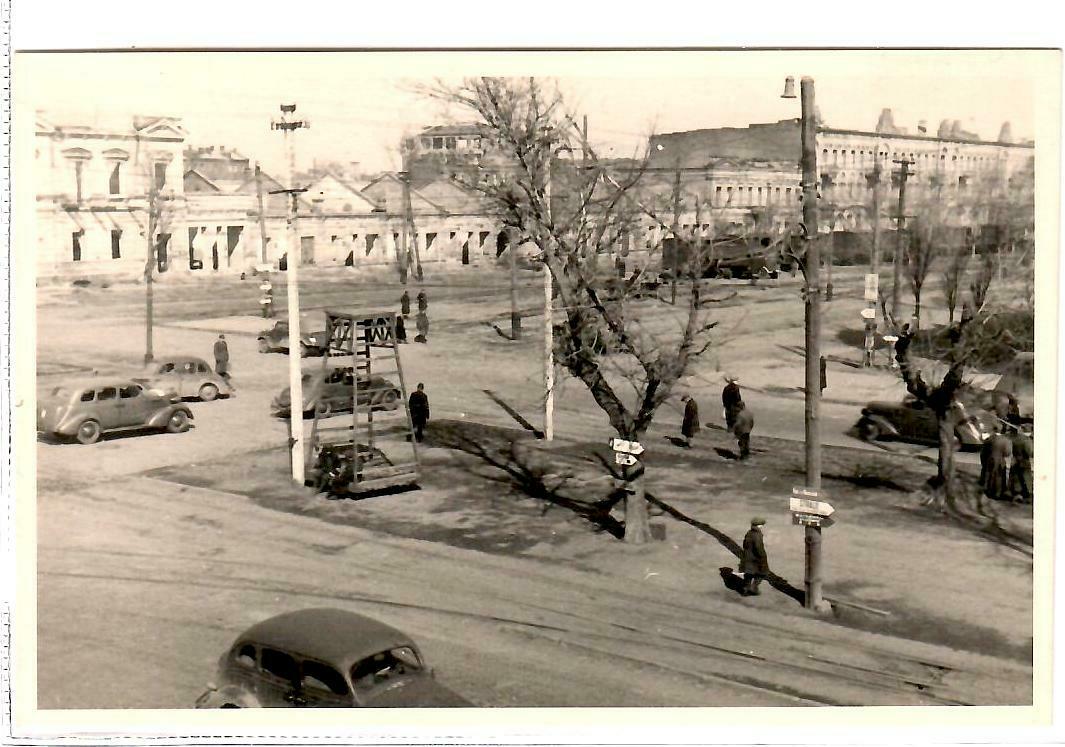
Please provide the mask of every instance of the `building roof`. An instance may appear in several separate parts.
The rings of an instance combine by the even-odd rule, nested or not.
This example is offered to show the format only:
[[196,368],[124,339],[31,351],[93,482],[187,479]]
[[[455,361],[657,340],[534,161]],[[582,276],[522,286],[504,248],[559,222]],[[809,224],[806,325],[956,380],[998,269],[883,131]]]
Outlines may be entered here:
[[422,130],[418,136],[450,136],[467,135],[473,133],[479,135],[487,135],[490,131],[486,124],[480,123],[467,123],[463,124],[450,124],[430,126]]

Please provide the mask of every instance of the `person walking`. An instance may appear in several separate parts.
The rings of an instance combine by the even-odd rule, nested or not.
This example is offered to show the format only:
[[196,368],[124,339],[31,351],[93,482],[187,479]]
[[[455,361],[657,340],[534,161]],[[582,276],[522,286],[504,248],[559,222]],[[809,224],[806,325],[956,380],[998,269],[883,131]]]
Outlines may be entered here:
[[405,316],[409,315],[411,307],[409,294],[407,290],[404,290],[400,300],[401,310],[401,314]]
[[398,343],[404,344],[408,342],[405,327],[405,318],[402,316],[397,316],[395,329],[396,339]]
[[430,411],[428,398],[424,391],[424,383],[417,383],[417,390],[410,395],[409,400],[409,410],[412,423],[414,430],[414,434],[416,442],[423,442],[424,430],[430,418]]
[[1009,490],[1014,502],[1023,503],[1033,503],[1033,469],[1032,465],[1033,453],[1033,445],[1032,440],[1029,436],[1018,429],[1014,433],[1012,437],[1012,448],[1013,464],[1010,470],[1009,479]]
[[225,340],[224,334],[220,334],[213,347],[213,353],[215,361],[215,370],[218,375],[228,382],[230,378],[229,367],[229,355],[228,346]]
[[735,416],[739,408],[743,403],[741,391],[738,385],[738,379],[732,376],[726,376],[725,379],[727,383],[722,392],[722,401],[726,423],[726,427],[731,433],[735,423]]
[[420,290],[416,298],[419,312],[423,312],[427,311],[427,296],[424,290]]
[[685,405],[681,431],[685,447],[690,447],[692,438],[697,435],[700,429],[698,406],[696,402],[688,393],[682,396],[681,400]]
[[739,459],[744,460],[748,459],[750,455],[750,434],[753,429],[754,421],[753,415],[750,410],[746,408],[745,404],[741,401],[738,406],[733,427],[733,432],[737,439],[739,450]]
[[417,334],[415,338],[415,342],[423,343],[427,343],[427,337],[429,329],[429,322],[427,314],[423,309],[417,315],[416,320]]
[[744,538],[743,543],[741,563],[740,569],[744,576],[744,586],[741,593],[745,596],[759,595],[758,586],[769,573],[768,561],[761,529],[766,523],[766,519],[761,517],[754,517],[751,521],[751,526]]
[[1002,425],[989,440],[984,485],[987,496],[995,500],[1006,498],[1008,494],[1009,472],[1013,455],[1013,443],[1002,431]]

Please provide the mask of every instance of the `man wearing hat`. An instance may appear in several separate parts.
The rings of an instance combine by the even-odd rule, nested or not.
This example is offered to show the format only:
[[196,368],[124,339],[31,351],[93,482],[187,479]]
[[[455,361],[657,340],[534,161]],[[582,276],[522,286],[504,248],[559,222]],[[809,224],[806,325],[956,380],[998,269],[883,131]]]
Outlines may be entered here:
[[725,379],[727,383],[722,392],[722,400],[726,422],[726,426],[727,430],[732,431],[735,423],[736,414],[742,405],[742,397],[740,389],[738,385],[739,379],[733,376],[726,376]]
[[700,428],[698,406],[695,400],[689,394],[685,394],[680,398],[685,405],[681,431],[685,446],[690,447],[692,438],[699,432]]
[[751,528],[746,534],[743,541],[743,552],[740,569],[744,576],[744,587],[742,592],[743,596],[759,595],[758,586],[769,572],[767,556],[764,546],[762,533],[760,527],[766,524],[766,519],[762,517],[754,517],[751,521]]
[[228,347],[223,334],[219,334],[218,338],[214,344],[213,348],[213,352],[215,360],[215,370],[217,374],[228,382],[230,378],[229,369],[229,354]]

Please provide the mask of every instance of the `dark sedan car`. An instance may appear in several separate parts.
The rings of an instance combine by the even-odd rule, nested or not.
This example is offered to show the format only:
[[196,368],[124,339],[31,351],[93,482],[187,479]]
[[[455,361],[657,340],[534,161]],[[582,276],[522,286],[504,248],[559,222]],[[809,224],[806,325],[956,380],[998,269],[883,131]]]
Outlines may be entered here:
[[146,429],[165,430],[173,434],[188,431],[193,414],[186,405],[175,402],[169,397],[149,391],[136,382],[121,378],[95,377],[88,379],[70,381],[53,387],[38,401],[37,432],[52,436],[73,437],[83,444],[94,444],[106,432]]
[[[303,411],[305,416],[313,415],[316,409],[320,417],[336,412],[349,412],[353,410],[353,400],[354,381],[351,367],[338,367],[331,369],[305,372],[302,377]],[[379,376],[359,377],[359,405],[372,404],[375,410],[395,410],[400,406],[401,392],[391,381]],[[291,402],[290,388],[286,387],[272,402],[272,412],[279,417],[290,416]]]
[[[872,402],[862,409],[862,416],[856,426],[859,435],[863,440],[874,441],[883,438],[889,438],[920,443],[938,444],[938,426],[935,414],[926,404],[910,395],[900,402]],[[994,432],[995,419],[993,415],[978,407],[960,407],[959,418],[954,434],[962,448],[973,449],[979,448]]]
[[339,609],[317,608],[283,614],[254,625],[238,637],[218,663],[218,682],[208,684],[206,692],[197,699],[196,708],[314,707],[469,707],[474,705],[437,682],[414,642],[399,630],[362,615]]

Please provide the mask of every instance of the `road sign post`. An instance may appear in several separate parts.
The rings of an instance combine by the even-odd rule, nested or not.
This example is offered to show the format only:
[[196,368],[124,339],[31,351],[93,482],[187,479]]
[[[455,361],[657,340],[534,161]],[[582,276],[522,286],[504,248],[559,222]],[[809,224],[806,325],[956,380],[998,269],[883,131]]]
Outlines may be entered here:
[[615,460],[618,465],[627,466],[632,466],[637,463],[637,459],[634,455],[620,452],[615,452]]
[[[834,520],[830,517],[834,512],[834,507],[823,499],[825,495],[821,489],[805,487],[793,487],[789,505],[792,515],[792,524],[804,527],[805,533],[805,574],[807,594],[811,594],[811,589],[816,589],[816,597],[819,602],[822,583],[821,553],[822,529],[834,525]],[[813,605],[807,604],[807,608],[817,608],[816,601]]]

